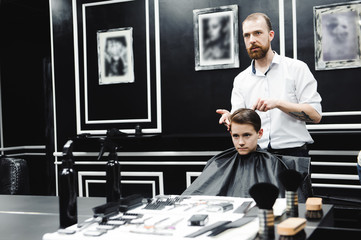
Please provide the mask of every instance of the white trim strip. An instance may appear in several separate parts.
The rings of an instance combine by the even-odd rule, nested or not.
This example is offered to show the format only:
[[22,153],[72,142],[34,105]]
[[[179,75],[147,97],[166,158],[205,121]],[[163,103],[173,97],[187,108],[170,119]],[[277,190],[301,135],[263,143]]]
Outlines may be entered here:
[[76,127],[78,134],[81,129],[80,106],[80,89],[79,82],[80,84],[79,73],[79,55],[78,50],[79,52],[78,45],[78,37],[77,16],[77,0],[73,0],[72,2],[73,18],[73,33],[74,61],[75,81],[75,93],[76,113]]
[[341,156],[357,156],[360,150],[353,151],[353,150],[348,151],[346,150],[310,150],[309,153],[311,155],[325,155],[336,156],[334,155]]
[[325,179],[342,180],[359,180],[359,176],[358,175],[340,174],[324,174],[312,173],[311,175],[311,179]]
[[352,167],[356,167],[357,165],[356,161],[355,163],[351,163],[337,162],[312,162],[311,160],[311,165],[314,166],[335,166]]
[[0,148],[0,151],[5,151],[22,150],[35,150],[46,149],[45,145],[40,145],[36,146],[22,146],[6,147]]
[[110,0],[106,1],[102,1],[100,2],[88,3],[84,4],[84,5],[89,6],[93,6],[104,5],[117,3],[122,2],[126,2],[133,1],[135,0]]
[[312,187],[329,188],[334,188],[351,189],[361,189],[361,186],[356,185],[352,185],[336,184],[312,184]]
[[[83,81],[84,87],[83,91],[84,93],[84,108],[85,122],[87,125],[89,116],[88,111],[89,106],[88,97],[88,75],[87,56],[87,34],[86,27],[87,29],[86,23],[87,25],[86,16],[86,10],[87,4],[82,4],[82,12],[83,34],[83,73],[84,77]],[[78,51],[78,44],[73,47]],[[77,22],[75,23],[78,23],[77,18],[73,20]],[[79,108],[80,110],[80,106],[79,104]]]
[[[120,165],[166,165],[177,166],[184,165],[188,166],[199,165],[206,165],[207,161],[202,162],[202,161],[193,162],[187,161],[167,161],[163,162],[163,161],[158,162],[150,161],[148,162],[144,161],[138,162],[140,161],[119,161]],[[74,164],[79,165],[104,165],[108,162],[106,161],[75,161]],[[60,161],[53,163],[59,165],[63,163]]]
[[[209,156],[211,157],[220,153],[222,151],[151,151],[147,152],[117,152],[118,157],[123,157],[127,156],[132,157],[146,157],[163,156],[161,157],[170,156]],[[343,150],[310,150],[310,155],[327,155],[350,156],[357,156],[360,150],[354,150],[356,151],[350,150],[351,151]],[[73,152],[73,156],[78,157],[96,157],[100,154],[97,152]],[[53,155],[57,157],[62,157],[62,152],[54,152]]]
[[151,80],[150,67],[151,69],[150,62],[150,53],[151,49],[150,44],[150,36],[149,13],[149,1],[147,0],[145,2],[145,10],[146,30],[146,45],[147,53],[146,51],[147,67],[147,109],[148,113],[147,115],[148,117],[147,122],[151,122],[152,120],[151,101]]
[[[116,152],[119,157],[125,156],[142,157],[165,156],[213,156],[221,152],[222,151],[154,151],[150,151],[148,152]],[[84,156],[97,157],[99,154],[99,152],[73,152],[73,156],[77,157]],[[63,153],[59,152],[56,152],[52,155],[56,156],[61,157]]]
[[[155,197],[156,195],[155,181],[147,181],[139,180],[141,181],[133,180],[121,180],[121,184],[149,184],[151,185],[152,193],[152,197]],[[85,194],[86,197],[90,197],[89,192],[89,184],[94,183],[99,183],[103,184],[106,183],[106,180],[95,180],[91,179],[93,180],[85,180],[86,191]]]
[[22,156],[26,156],[24,155],[31,156],[44,156],[47,154],[45,153],[19,153],[17,154],[7,154],[5,155],[11,157]]
[[56,216],[60,214],[56,213],[50,213],[34,212],[27,212],[11,211],[0,211],[1,214],[13,214],[28,215],[39,215],[52,216]]
[[284,0],[279,0],[279,26],[280,50],[280,54],[281,56],[285,56],[285,34],[284,17]]
[[361,115],[361,111],[344,111],[342,112],[324,112],[323,111],[322,116],[354,116]]
[[341,130],[339,129],[348,130],[357,129],[361,129],[361,123],[359,124],[322,124],[306,125],[307,129],[310,130],[325,130],[334,129]]
[[298,54],[297,31],[297,11],[296,0],[292,0],[292,15],[293,33],[293,58],[296,59],[298,58]]
[[[146,162],[148,161],[120,161],[118,162],[122,165],[158,165],[179,166],[183,165],[187,166],[206,165],[207,161],[195,161],[197,162],[191,161],[193,162],[187,161],[162,161],[156,162],[152,161]],[[353,163],[333,162],[311,162],[312,167],[313,166],[339,166],[350,167],[354,167],[358,164],[357,163]],[[79,165],[104,165],[108,162],[106,161],[75,161],[74,164]],[[59,165],[63,162],[59,161],[55,162],[53,163]]]
[[[146,176],[149,177],[158,177],[159,185],[159,195],[164,195],[164,181],[163,172],[143,172],[137,171],[139,172],[121,172],[121,176],[125,176],[142,177]],[[82,180],[83,176],[106,176],[106,173],[103,171],[79,171],[78,174],[78,181],[79,197],[83,197],[83,189]],[[127,181],[131,181],[133,180],[124,180]],[[136,181],[137,180],[135,180],[132,181]]]
[[149,132],[153,132],[160,133],[162,132],[162,110],[161,105],[162,107],[161,100],[161,68],[160,51],[161,53],[160,46],[160,34],[159,13],[159,0],[154,0],[154,4],[155,36],[155,51],[156,57],[155,61],[156,65],[156,97],[157,105],[156,103],[157,109],[157,128],[153,130],[151,128]]
[[[54,41],[53,34],[54,36],[53,27],[53,23],[52,19],[53,19],[52,13],[53,7],[52,3],[60,4],[60,2],[58,1],[53,1],[49,0],[49,6],[50,26],[50,33],[51,53],[51,63],[52,71],[51,69],[52,79],[52,89],[53,109],[53,121],[54,127],[53,125],[54,134],[53,138],[54,142],[54,149],[56,153],[57,151],[57,118],[56,111],[57,113],[56,100],[55,79],[55,68],[56,70],[54,63]],[[58,195],[58,167],[56,164],[54,169],[55,173],[55,193],[57,197]],[[56,162],[57,161],[57,157],[55,157]]]

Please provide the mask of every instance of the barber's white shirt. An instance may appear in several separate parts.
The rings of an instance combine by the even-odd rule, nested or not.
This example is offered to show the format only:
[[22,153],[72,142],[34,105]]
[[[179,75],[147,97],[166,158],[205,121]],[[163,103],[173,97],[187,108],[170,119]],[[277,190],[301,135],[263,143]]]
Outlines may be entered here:
[[[315,108],[318,113],[322,114],[321,102],[321,98],[317,90],[317,82],[307,66],[304,62],[286,57],[281,56],[276,53],[269,68],[265,74],[259,71],[254,68],[254,62],[246,69],[236,76],[234,81],[231,100],[232,106],[231,113],[240,108],[252,108],[258,98],[279,99],[294,103],[306,103]],[[266,148],[269,144],[274,149],[299,147],[306,143],[313,143],[313,140],[308,131],[305,122],[296,119],[276,108],[266,112],[257,111],[261,118],[263,131],[263,136],[258,143],[262,148]]]

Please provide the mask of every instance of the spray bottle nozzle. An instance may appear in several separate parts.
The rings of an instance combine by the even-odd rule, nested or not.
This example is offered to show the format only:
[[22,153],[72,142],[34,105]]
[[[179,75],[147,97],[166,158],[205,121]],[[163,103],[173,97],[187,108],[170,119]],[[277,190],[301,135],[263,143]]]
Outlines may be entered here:
[[115,154],[119,146],[115,143],[114,143],[113,139],[127,136],[127,134],[122,132],[115,128],[113,128],[107,130],[106,137],[100,139],[102,146],[99,153],[98,158],[99,161],[103,155],[105,151],[109,151],[110,154],[113,155]]
[[62,153],[64,158],[69,159],[73,157],[73,153],[72,155],[73,149],[73,142],[72,140],[68,140],[63,147],[63,153]]

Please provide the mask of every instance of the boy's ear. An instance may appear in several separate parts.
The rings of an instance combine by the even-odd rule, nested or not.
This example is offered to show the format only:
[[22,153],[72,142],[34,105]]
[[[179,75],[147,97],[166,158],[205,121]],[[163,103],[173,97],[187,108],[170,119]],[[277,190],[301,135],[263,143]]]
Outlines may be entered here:
[[263,135],[263,129],[261,128],[258,133],[258,139],[262,139],[261,138]]

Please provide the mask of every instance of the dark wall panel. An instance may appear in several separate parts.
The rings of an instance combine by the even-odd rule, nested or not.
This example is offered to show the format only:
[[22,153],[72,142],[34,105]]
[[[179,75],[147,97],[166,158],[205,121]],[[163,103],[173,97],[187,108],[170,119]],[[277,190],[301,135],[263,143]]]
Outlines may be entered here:
[[[49,27],[49,14],[46,10],[47,2],[43,0],[38,2],[33,8],[29,8],[24,5],[17,5],[10,1],[0,3],[0,28],[2,35],[0,42],[0,57],[1,87],[3,127],[4,146],[35,145],[39,145],[44,144],[44,136],[45,132],[43,128],[45,120],[43,92],[43,59],[51,55],[48,46],[50,40]],[[44,9],[44,11],[36,9],[38,8]]]
[[[298,58],[307,63],[318,82],[318,89],[323,100],[322,103],[323,111],[326,112],[353,111],[359,111],[361,108],[361,96],[359,93],[359,87],[355,87],[360,85],[360,80],[361,68],[349,69],[343,69],[320,71],[315,71],[314,48],[314,38],[313,15],[313,7],[316,6],[326,5],[335,3],[350,2],[352,1],[322,0],[312,1],[308,0],[306,1],[298,1],[297,4],[298,46]],[[347,121],[347,119],[342,119],[340,123],[343,121]]]
[[[160,7],[161,58],[163,124],[164,134],[190,134],[223,133],[225,128],[218,125],[219,116],[215,111],[219,108],[223,108],[230,109],[230,99],[233,82],[234,77],[242,70],[248,67],[251,61],[248,56],[245,49],[241,32],[239,37],[240,60],[240,68],[219,70],[195,71],[194,52],[193,17],[193,10],[198,9],[236,4],[239,8],[239,29],[241,29],[241,23],[246,16],[254,12],[264,12],[269,15],[273,22],[275,30],[278,31],[278,1],[252,1],[252,5],[245,1],[200,1],[196,0],[184,2],[175,0],[160,0]],[[279,36],[277,34],[273,42],[274,49],[278,52],[279,46]]]
[[74,57],[73,39],[72,14],[72,0],[65,0],[60,2],[56,1],[51,1],[52,11],[53,37],[54,50],[53,48],[53,58],[55,85],[56,121],[56,133],[59,150],[61,151],[63,145],[69,137],[73,137],[76,133],[75,102],[75,80]]
[[[242,37],[240,33],[239,46],[240,67],[235,69],[195,71],[194,55],[193,16],[193,10],[198,9],[236,4],[239,8],[239,29],[241,29],[241,21],[249,14],[255,12],[265,12],[272,20],[276,34],[272,44],[273,49],[280,54],[279,21],[279,8],[277,0],[269,1],[260,0],[250,1],[231,0],[227,1],[215,0],[159,0],[160,61],[162,116],[162,134],[155,138],[131,138],[124,142],[121,151],[221,151],[233,145],[224,127],[218,124],[219,115],[215,112],[217,108],[223,108],[230,109],[230,98],[234,77],[240,72],[249,66],[251,61],[245,51]],[[337,1],[316,0],[297,1],[297,26],[298,58],[306,62],[318,81],[318,89],[323,99],[322,105],[325,112],[359,111],[361,107],[361,97],[357,92],[360,86],[359,82],[360,68],[323,71],[315,71],[314,58],[313,6],[333,3]],[[61,7],[53,9],[54,31],[54,57],[56,86],[58,151],[60,151],[67,138],[76,136],[75,114],[74,63],[72,31],[71,0],[63,0]],[[311,147],[312,151],[327,150],[325,155],[314,155],[313,159],[322,162],[328,162],[333,151],[339,152],[337,161],[352,162],[353,156],[346,157],[342,155],[343,150],[354,151],[359,149],[357,143],[360,138],[360,132],[353,129],[347,129],[342,132],[337,129],[328,129],[317,131],[312,129],[311,133],[316,142]],[[285,50],[287,56],[293,57],[293,45],[292,6],[290,1],[285,1]],[[324,117],[321,123],[360,123],[360,116],[349,116]],[[74,151],[97,152],[100,146],[98,142],[92,144],[86,143]],[[321,189],[332,193],[336,191],[347,196],[347,189],[340,192],[338,188],[326,187]],[[177,191],[181,192],[185,186],[183,181]],[[112,110],[113,105],[101,110],[107,112]],[[352,172],[352,168],[346,168],[344,172],[348,174]],[[138,41],[133,48],[141,47]],[[171,191],[171,187],[167,186],[167,191]],[[94,52],[91,59],[97,56]],[[314,167],[317,171],[322,168]],[[104,91],[99,96],[108,92]],[[359,193],[359,188],[354,191]],[[151,55],[155,55],[154,49]],[[91,61],[96,62],[96,58]]]
[[[94,120],[147,118],[147,59],[145,55],[146,51],[146,24],[145,5],[143,1],[135,1],[116,4],[103,5],[92,7],[88,7],[86,11],[87,51],[88,64],[87,69],[88,82],[89,114],[89,119]],[[97,35],[97,31],[121,28],[132,27],[133,31],[134,53],[135,79],[134,83],[127,83],[107,85],[99,85],[98,68]],[[117,112],[116,109],[123,109]]]
[[[225,128],[218,124],[219,115],[214,111],[218,108],[230,109],[230,98],[234,77],[240,72],[250,65],[250,60],[245,50],[241,31],[240,32],[239,47],[240,67],[232,69],[195,71],[194,55],[193,16],[193,10],[198,9],[236,4],[239,8],[239,29],[241,30],[241,22],[249,14],[255,12],[264,12],[270,16],[276,34],[272,44],[273,49],[278,52],[280,43],[279,34],[279,10],[278,1],[267,1],[257,0],[248,5],[246,1],[238,1],[234,0],[224,1],[196,0],[184,2],[175,0],[159,0],[160,61],[162,116],[162,135],[192,135],[196,136],[226,134]],[[323,71],[315,71],[314,62],[313,6],[335,3],[337,1],[307,1],[297,2],[297,28],[298,58],[306,62],[318,81],[318,89],[323,99],[322,105],[325,112],[356,111],[361,107],[361,96],[357,94],[359,82],[360,68]],[[72,137],[76,134],[75,127],[74,81],[72,35],[71,1],[64,0],[62,5],[53,11],[55,49],[54,54],[56,86],[57,112],[59,127],[59,143],[63,144],[67,137]],[[292,4],[286,1],[284,6],[286,55],[293,57],[293,47]],[[359,123],[360,116],[339,116],[337,117],[324,117],[322,123]],[[100,8],[90,15],[97,15],[97,19],[103,19],[105,22],[92,20],[99,28],[120,26],[115,24],[109,25],[110,16],[105,21]],[[108,100],[107,92],[112,96],[117,95],[113,92],[120,86],[107,86],[96,94]],[[92,113],[103,115],[99,111],[95,113],[97,108],[104,112],[111,112],[115,104],[103,104],[99,100],[99,107],[92,109]],[[138,40],[134,45],[134,49],[143,48],[144,44]],[[93,52],[89,61],[97,63],[97,55]],[[92,78],[96,80],[94,68],[91,68]],[[94,35],[89,34],[94,44]],[[133,92],[129,91],[129,95],[134,96]],[[123,107],[127,111],[133,110]],[[136,38],[142,38],[138,34]],[[135,72],[139,75],[143,73]]]

